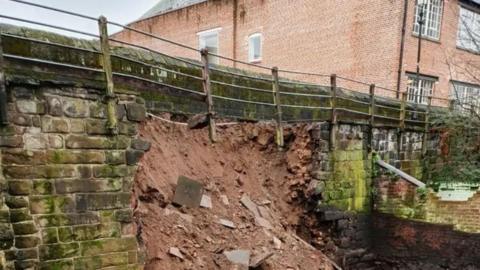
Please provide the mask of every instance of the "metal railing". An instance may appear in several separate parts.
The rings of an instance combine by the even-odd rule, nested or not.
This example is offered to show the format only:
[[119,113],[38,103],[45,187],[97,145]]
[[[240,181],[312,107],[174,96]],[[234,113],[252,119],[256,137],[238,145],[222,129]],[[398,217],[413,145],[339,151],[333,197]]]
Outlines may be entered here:
[[[449,105],[451,100],[442,98],[428,97],[428,104],[424,105],[413,104],[407,101],[407,93],[402,93],[400,100],[396,99],[397,91],[365,82],[341,76],[268,67],[235,59],[195,48],[133,27],[110,21],[103,17],[98,18],[78,13],[20,0],[9,0],[18,3],[61,13],[91,21],[96,21],[99,26],[99,34],[93,34],[69,28],[1,14],[1,18],[32,24],[83,35],[100,40],[99,48],[84,48],[1,32],[0,41],[0,56],[9,59],[14,59],[68,67],[104,73],[105,77],[109,108],[109,128],[115,133],[114,105],[113,77],[126,77],[196,95],[204,99],[210,126],[210,140],[215,141],[215,119],[214,105],[216,101],[223,100],[274,108],[277,128],[277,143],[283,147],[282,123],[300,122],[326,120],[321,117],[299,117],[288,119],[283,117],[289,109],[300,109],[308,111],[321,111],[329,114],[334,129],[341,120],[340,115],[351,114],[364,119],[371,127],[375,127],[378,121],[389,121],[403,130],[407,124],[421,127],[428,131],[432,104],[432,100]],[[48,46],[65,48],[94,54],[103,58],[98,67],[72,64],[67,62],[46,60],[40,57],[30,57],[1,52],[1,37],[15,38]],[[168,55],[152,48],[118,39],[108,35],[108,25],[113,26],[185,49],[201,56],[199,61]],[[133,58],[120,54],[111,46],[115,44],[131,47],[174,60],[188,66],[189,70],[166,67],[161,64]],[[184,86],[161,79],[156,76],[122,70],[112,69],[112,61],[134,63],[150,69],[154,73],[160,72],[193,80],[191,85],[198,85],[197,89]],[[213,88],[220,86],[236,91],[250,91],[270,95],[267,100],[254,100],[217,94]],[[208,55],[262,70],[269,73],[257,73],[208,64]],[[224,81],[214,78],[220,74],[230,76],[231,81]],[[253,80],[263,86],[250,85]],[[307,77],[314,77],[313,82],[308,82]],[[0,119],[6,118],[0,109]],[[384,92],[389,94],[379,95]]]

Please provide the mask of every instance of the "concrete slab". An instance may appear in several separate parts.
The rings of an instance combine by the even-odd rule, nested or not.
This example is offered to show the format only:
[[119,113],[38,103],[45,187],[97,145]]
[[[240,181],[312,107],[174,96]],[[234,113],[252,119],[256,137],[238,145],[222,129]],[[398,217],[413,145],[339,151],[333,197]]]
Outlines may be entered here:
[[188,178],[184,176],[180,176],[178,179],[173,201],[174,204],[182,206],[186,206],[192,208],[196,208],[200,206],[201,201],[203,194],[204,188],[203,190],[203,185],[199,182]]
[[212,208],[212,204],[211,197],[207,195],[204,194],[201,199],[200,206],[201,207],[210,209]]
[[232,229],[236,228],[235,224],[232,221],[224,219],[219,219],[219,224],[220,224],[224,226]]
[[248,250],[233,250],[231,251],[225,251],[223,252],[227,259],[234,264],[236,264],[246,266],[248,267],[250,263],[250,251]]

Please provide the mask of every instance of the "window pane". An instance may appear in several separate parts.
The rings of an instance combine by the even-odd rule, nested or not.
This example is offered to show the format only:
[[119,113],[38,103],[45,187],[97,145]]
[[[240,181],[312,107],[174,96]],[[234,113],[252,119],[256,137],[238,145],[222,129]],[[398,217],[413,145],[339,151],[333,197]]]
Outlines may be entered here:
[[262,55],[261,54],[261,36],[260,34],[256,34],[249,37],[249,61],[257,61],[261,60]]
[[407,87],[407,101],[415,103],[426,104],[428,103],[428,96],[433,95],[433,88],[436,80],[422,77],[418,81],[416,75],[409,75],[408,78],[409,83]]
[[[208,49],[208,52],[211,53],[215,54],[219,54],[219,42],[218,35],[217,31],[212,33],[200,34],[199,39],[200,50],[201,49]],[[209,63],[218,64],[219,64],[219,58],[214,56],[210,55],[208,57]]]
[[476,112],[480,112],[480,85],[473,85],[457,82],[452,82],[452,97],[456,100],[456,104],[455,109],[460,112],[466,113],[470,113],[473,108]]
[[441,19],[442,15],[443,1],[441,0],[426,0],[424,4],[415,6],[415,10],[414,33],[419,35],[420,29],[420,11],[423,11],[423,16],[422,35],[428,37],[435,39],[439,39],[440,35]]
[[460,6],[460,12],[459,17],[457,39],[457,45],[459,47],[477,52],[480,52],[480,14],[474,12],[470,10]]

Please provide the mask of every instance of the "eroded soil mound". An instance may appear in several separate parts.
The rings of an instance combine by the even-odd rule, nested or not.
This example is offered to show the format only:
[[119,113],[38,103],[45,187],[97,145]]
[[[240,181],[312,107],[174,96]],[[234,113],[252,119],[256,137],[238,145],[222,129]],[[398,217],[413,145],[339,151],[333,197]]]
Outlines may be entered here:
[[[251,259],[262,254],[274,253],[258,269],[333,269],[329,261],[323,254],[295,236],[294,232],[303,210],[295,203],[299,195],[297,190],[307,182],[305,165],[311,155],[307,146],[309,142],[306,127],[297,127],[287,141],[290,146],[283,152],[278,152],[273,142],[274,129],[266,124],[240,124],[218,128],[219,142],[213,145],[209,143],[207,130],[189,130],[184,126],[167,123],[156,120],[149,120],[141,127],[140,136],[153,143],[151,149],[141,160],[134,187],[134,207],[139,239],[143,242],[146,252],[146,269],[244,269],[233,265],[222,252],[240,249],[251,251]],[[178,177],[182,175],[203,183],[206,194],[210,196],[212,201],[212,208],[179,208],[171,205]],[[248,196],[258,208],[259,214],[266,222],[260,222],[254,213],[239,202],[243,196]],[[233,222],[236,228],[232,229],[220,224],[218,219],[225,219]],[[178,248],[183,259],[173,256],[168,252],[171,247]]]

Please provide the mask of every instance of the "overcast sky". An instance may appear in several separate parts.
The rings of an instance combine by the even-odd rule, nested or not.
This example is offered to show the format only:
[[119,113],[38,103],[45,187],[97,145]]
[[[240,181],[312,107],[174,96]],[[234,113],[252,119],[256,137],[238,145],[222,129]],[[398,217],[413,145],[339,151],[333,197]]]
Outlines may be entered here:
[[[26,1],[68,10],[79,13],[95,17],[102,15],[106,16],[109,20],[125,24],[133,21],[137,19],[160,0],[26,0]],[[7,0],[0,0],[0,14],[52,24],[92,33],[97,34],[98,30],[97,23],[87,20],[59,13],[25,5]],[[72,36],[89,38],[80,35],[58,31],[52,29],[0,18],[0,23],[5,23],[21,25],[53,31]],[[119,30],[118,28],[110,28],[108,32],[112,33]]]

